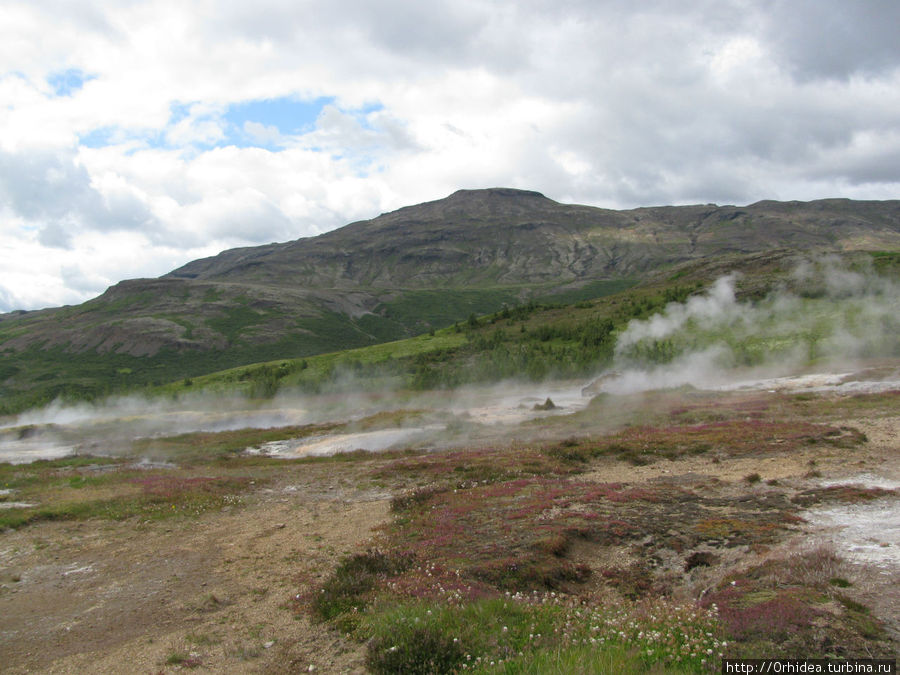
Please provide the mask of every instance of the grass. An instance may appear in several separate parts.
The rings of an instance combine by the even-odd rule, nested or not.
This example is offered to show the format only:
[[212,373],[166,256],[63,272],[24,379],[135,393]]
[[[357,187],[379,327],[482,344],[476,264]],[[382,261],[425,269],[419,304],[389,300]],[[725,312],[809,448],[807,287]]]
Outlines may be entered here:
[[[496,288],[405,291],[359,319],[310,306],[299,311],[230,295],[192,317],[180,318],[166,310],[164,317],[185,328],[186,334],[195,339],[203,329],[219,335],[226,345],[208,349],[177,350],[165,347],[150,356],[133,356],[112,350],[101,354],[90,350],[73,355],[66,345],[51,346],[40,339],[23,351],[0,353],[0,414],[10,414],[60,399],[68,402],[100,399],[115,393],[138,392],[150,395],[175,395],[200,389],[269,397],[282,388],[297,387],[311,392],[337,387],[351,376],[356,385],[373,389],[399,385],[426,388],[507,375],[529,360],[528,377],[539,378],[551,373],[583,371],[611,354],[608,346],[595,345],[597,320],[621,323],[663,306],[668,289],[652,286],[627,290],[634,282],[597,280],[576,291],[567,291],[551,301],[538,299],[517,306],[520,289]],[[80,307],[58,310],[79,321],[94,309],[111,316],[143,306],[151,298],[147,296],[134,303],[125,297],[99,299]],[[0,342],[46,325],[47,317],[26,315],[6,322],[0,330]],[[564,323],[555,340],[547,341],[545,326]],[[210,288],[196,289],[194,301],[209,304]],[[470,325],[444,326],[483,314]],[[532,289],[536,299],[553,289]],[[499,342],[497,328],[511,329]],[[624,293],[633,300],[626,302],[616,296]]]
[[792,498],[793,502],[802,506],[807,507],[822,503],[836,502],[850,504],[862,503],[888,497],[896,497],[900,495],[900,491],[874,487],[863,487],[856,485],[835,485],[826,487],[819,487],[801,491]]
[[[184,338],[193,339],[200,334],[199,326],[220,336],[226,343],[207,349],[178,350],[164,347],[150,356],[134,356],[116,351],[120,344],[102,354],[89,349],[74,356],[69,346],[36,339],[24,351],[0,351],[0,414],[10,414],[60,398],[67,401],[93,400],[121,392],[173,393],[185,388],[185,380],[204,386],[208,382],[198,376],[245,364],[265,364],[273,360],[297,365],[307,358],[329,352],[331,356],[315,361],[311,370],[283,384],[317,387],[329,379],[346,359],[334,350],[344,351],[424,333],[462,319],[472,312],[480,313],[498,309],[505,303],[515,303],[512,290],[451,290],[402,293],[381,307],[383,314],[367,314],[357,319],[346,315],[311,306],[297,307],[233,296],[233,288],[224,293],[206,287],[204,296],[195,288],[193,301],[202,304],[189,318],[153,309],[153,293],[143,293],[133,297],[105,296],[79,307],[56,310],[73,321],[83,321],[94,311],[96,319],[88,328],[100,328],[115,317],[131,317],[136,312],[165,318],[185,328]],[[26,315],[6,321],[0,331],[0,343],[43,329],[56,340],[58,332],[44,315]],[[460,339],[445,339],[426,344],[416,344],[354,354],[346,358],[364,363],[383,354],[395,359],[434,349],[443,349]],[[239,377],[234,381],[228,375],[213,377],[211,384],[234,390],[249,389]],[[160,390],[165,382],[174,383]]]
[[204,633],[190,633],[185,636],[185,640],[190,643],[200,646],[209,646],[221,643],[220,638]]
[[[729,484],[694,477],[637,485],[589,480],[583,474],[616,459],[640,466],[704,455],[722,463],[734,458],[780,457],[824,447],[850,458],[867,439],[857,430],[831,421],[855,416],[895,414],[897,393],[834,398],[819,395],[702,394],[687,389],[642,397],[640,424],[609,433],[591,432],[589,422],[601,418],[612,427],[625,421],[629,399],[599,399],[577,416],[540,422],[539,432],[572,427],[563,440],[501,444],[430,453],[352,453],[339,457],[288,461],[243,456],[241,449],[271,441],[342,431],[377,429],[428,418],[417,408],[375,415],[354,423],[178,435],[135,442],[134,455],[177,460],[176,469],[136,470],[125,461],[76,458],[16,467],[0,465],[0,483],[37,507],[0,512],[0,526],[22,527],[45,520],[194,518],[234,505],[271,479],[316,467],[330,474],[392,490],[391,519],[371,549],[350,554],[296,606],[367,644],[367,665],[373,672],[701,672],[715,669],[720,656],[851,655],[884,649],[884,630],[854,595],[853,577],[832,551],[806,551],[785,559],[763,557],[795,530],[801,508],[823,502],[853,503],[897,496],[891,491],[845,486],[805,489],[785,480],[763,482],[757,471]],[[491,376],[508,368],[531,375],[603,361],[620,326],[694,292],[694,284],[632,289],[627,295],[567,307],[532,304],[499,312],[415,338],[346,352],[264,362],[172,384],[165,391],[240,389],[261,397],[286,386],[323,387],[340,378],[445,385],[449,378]],[[222,602],[210,595],[203,605],[214,608]]]
[[[516,376],[536,380],[551,376],[582,376],[610,364],[617,337],[631,320],[644,320],[701,291],[714,277],[741,268],[745,273],[738,285],[738,297],[748,301],[745,310],[757,318],[751,331],[741,321],[689,322],[686,329],[658,339],[637,341],[620,354],[643,363],[665,363],[685,353],[718,344],[728,344],[735,363],[749,365],[771,360],[775,354],[793,354],[800,344],[811,363],[830,353],[836,340],[852,334],[858,356],[899,355],[897,315],[886,292],[874,302],[852,296],[835,299],[811,286],[824,284],[817,276],[803,284],[784,272],[784,253],[687,264],[664,280],[592,280],[578,289],[483,287],[398,291],[368,313],[356,318],[296,300],[247,297],[238,289],[172,287],[168,295],[186,294],[201,308],[187,318],[173,314],[170,307],[154,310],[152,293],[128,297],[126,287],[79,307],[58,309],[57,314],[79,322],[96,313],[93,329],[117,316],[161,316],[184,329],[182,338],[202,341],[207,333],[217,336],[214,348],[178,350],[166,347],[148,357],[116,353],[119,345],[102,354],[90,350],[73,355],[69,346],[37,338],[23,352],[0,351],[0,414],[9,414],[54,401],[94,400],[116,393],[178,394],[193,388],[244,393],[265,398],[290,386],[312,391],[338,388],[351,378],[357,386],[373,389],[395,386],[428,389]],[[48,328],[52,315],[28,314],[8,319],[0,329],[0,343],[39,329],[56,339],[59,321]],[[799,298],[786,321],[783,307],[766,293],[780,281],[792,286]],[[876,252],[871,259],[885,277],[895,274],[895,252]],[[848,255],[843,267],[863,269],[861,254]],[[524,305],[518,298],[530,294]]]
[[378,580],[393,576],[406,569],[412,564],[412,558],[399,554],[391,554],[376,550],[370,550],[364,553],[351,556],[340,564],[312,600],[312,610],[322,620],[333,619],[351,611],[355,613],[364,608],[368,601],[367,595],[375,589]]
[[[361,451],[340,453],[335,456],[277,459],[243,453],[245,449],[269,442],[345,430],[372,430],[416,419],[422,413],[413,409],[380,413],[345,424],[306,425],[264,429],[251,428],[218,432],[195,432],[166,437],[140,438],[132,442],[128,455],[116,457],[74,456],[19,465],[0,463],[0,489],[14,491],[0,500],[28,503],[32,506],[0,509],[0,528],[19,528],[44,521],[103,519],[122,520],[133,518],[144,521],[174,518],[196,518],[211,510],[240,506],[244,495],[252,492],[293,467],[353,463],[372,459],[372,453]],[[407,457],[407,451],[386,452],[378,454],[379,462],[386,463]],[[148,468],[136,458],[150,459],[170,463],[169,467]],[[23,428],[18,433],[32,433],[35,429]]]
[[168,437],[136,439],[131,445],[131,454],[135,456],[177,461],[181,463],[195,463],[222,462],[248,465],[255,461],[251,458],[238,456],[247,448],[261,445],[268,442],[305,437],[333,431],[338,425],[332,424],[310,424],[312,425],[291,426],[262,429],[250,428],[217,432],[192,432]]
[[181,652],[170,652],[165,660],[165,665],[178,666],[176,667],[193,669],[201,666],[203,661],[197,656]]
[[[622,484],[585,482],[564,475],[554,478],[544,476],[475,484],[460,489],[435,485],[402,495],[394,500],[395,521],[391,535],[392,546],[433,564],[454,582],[457,573],[475,588],[494,588],[502,591],[547,590],[573,590],[590,577],[592,571],[565,555],[572,546],[585,544],[595,547],[629,545],[651,535],[654,539],[654,550],[671,547],[688,552],[702,543],[728,541],[728,546],[737,546],[749,541],[769,541],[792,524],[794,507],[787,498],[774,498],[763,504],[705,496],[691,490],[665,485],[630,487]],[[610,567],[599,570],[601,576],[636,597],[667,590],[667,579],[650,574],[640,567]],[[413,574],[394,589],[410,593],[428,592],[427,585],[421,586]]]
[[518,445],[513,447],[492,447],[474,448],[415,456],[398,458],[376,468],[373,476],[383,479],[394,476],[401,476],[414,485],[428,486],[423,491],[398,495],[394,500],[396,506],[407,500],[417,501],[444,488],[465,488],[518,478],[573,473],[573,468],[536,448]]
[[666,667],[656,663],[650,666],[634,650],[622,645],[612,644],[600,646],[589,644],[531,651],[519,657],[500,663],[480,664],[471,671],[509,675],[594,675],[598,673],[620,673],[624,675],[642,675],[646,673],[689,672],[689,668]]
[[[791,525],[793,507],[787,498],[763,506],[663,485],[642,488],[580,481],[559,462],[556,477],[548,475],[548,465],[535,465],[533,474],[513,477],[503,462],[527,453],[527,448],[492,449],[393,460],[375,468],[377,472],[398,474],[420,472],[417,477],[434,479],[393,499],[394,523],[386,532],[382,548],[346,559],[307,601],[317,616],[369,642],[367,665],[375,672],[537,672],[552,662],[564,669],[590,647],[593,659],[634,673],[654,667],[660,672],[697,672],[710,668],[726,647],[716,610],[659,599],[671,592],[674,577],[655,572],[645,562],[592,569],[568,557],[573,547],[636,546],[641,539],[651,536],[655,544],[645,550],[648,562],[656,552],[680,550],[685,568],[708,566],[717,562],[714,555],[701,559],[695,548],[704,542],[728,540],[727,547],[770,540]],[[474,472],[478,480],[458,480],[456,466]],[[734,513],[731,518],[720,517],[724,508]],[[621,599],[609,604],[609,592]]]
[[[426,673],[468,672],[491,673],[551,672],[587,656],[578,667],[587,669],[593,664],[609,665],[613,672],[646,672],[655,665],[659,672],[699,672],[707,669],[723,645],[715,634],[715,612],[664,601],[641,603],[624,609],[579,602],[554,594],[527,595],[508,594],[495,598],[483,598],[465,603],[450,601],[438,604],[411,603],[384,605],[378,611],[362,618],[358,632],[372,635],[367,647],[367,666],[375,673],[417,672]],[[607,672],[575,669],[555,672]]]
[[177,458],[178,449],[186,445],[188,464],[168,469],[138,469],[127,459],[78,458],[21,465],[0,464],[0,488],[15,490],[10,500],[28,503],[32,506],[0,510],[0,530],[7,528],[17,529],[46,521],[120,520],[135,519],[141,523],[175,518],[190,519],[201,517],[207,512],[240,507],[245,497],[288,469],[311,464],[346,463],[369,459],[371,453],[347,453],[333,457],[284,460],[239,455],[234,447],[240,437],[257,439],[268,436],[258,430],[249,430],[246,435],[222,432],[228,439],[213,439],[209,448],[203,445],[204,435],[155,440],[157,450],[164,449],[170,459]]
[[417,326],[422,333],[431,328],[444,328],[472,314],[481,315],[495,311],[505,305],[513,306],[518,303],[515,289],[504,288],[490,289],[479,289],[464,288],[456,289],[414,290],[406,291],[396,299],[388,301],[375,309],[376,312],[405,326]]
[[[253,393],[254,381],[273,375],[277,385],[271,393],[280,388],[293,387],[317,389],[341,374],[361,375],[353,371],[366,369],[370,375],[380,367],[384,368],[389,376],[395,361],[407,360],[422,354],[435,352],[440,353],[460,346],[466,342],[465,336],[448,330],[432,336],[427,335],[365,347],[293,359],[282,359],[240,367],[192,378],[191,391],[201,389],[209,391]],[[184,393],[189,389],[182,380],[157,389],[154,393],[169,395]]]

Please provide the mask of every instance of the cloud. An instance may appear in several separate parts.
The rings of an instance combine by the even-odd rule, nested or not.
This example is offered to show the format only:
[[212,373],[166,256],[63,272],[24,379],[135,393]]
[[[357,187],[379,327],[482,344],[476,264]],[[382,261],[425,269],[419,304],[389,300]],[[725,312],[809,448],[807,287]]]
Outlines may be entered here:
[[94,295],[101,292],[110,285],[110,279],[102,276],[90,270],[86,270],[80,265],[65,265],[61,267],[60,274],[67,288],[90,295]]
[[847,3],[840,0],[777,0],[765,15],[765,30],[775,53],[791,74],[801,80],[818,79],[847,79],[854,76],[870,77],[897,69],[900,59],[900,46],[896,38],[896,27],[900,22],[900,5],[890,0],[872,0],[862,3]]
[[199,145],[214,146],[226,138],[225,124],[221,118],[221,111],[219,106],[195,103],[178,112],[171,120],[165,131],[165,141],[169,146],[178,147],[190,146],[195,144]]
[[[67,283],[46,251],[65,250],[78,265],[98,254],[84,246],[97,233],[139,232],[159,275],[204,250],[293,239],[465,188],[501,185],[539,190],[556,199],[609,207],[832,197],[894,198],[900,190],[900,52],[892,31],[900,11],[893,2],[694,0],[684,3],[569,0],[482,0],[306,2],[222,0],[212,15],[197,1],[153,0],[142,3],[90,0],[73,7],[48,0],[14,0],[6,5],[0,35],[0,172],[0,247],[24,246],[60,289]],[[6,281],[8,291],[38,306],[63,296],[55,291],[45,298]],[[99,276],[117,280],[113,266]]]
[[0,285],[0,313],[4,313],[12,311],[17,308],[17,301],[14,299],[12,294],[6,289]]
[[58,220],[79,209],[93,209],[93,202],[99,201],[99,197],[90,187],[90,176],[84,168],[76,165],[71,155],[49,152],[32,152],[10,153],[0,151],[0,197],[5,205],[22,217],[32,220]]
[[72,243],[72,235],[59,221],[53,221],[42,227],[38,234],[38,240],[41,245],[50,248],[71,249]]
[[110,175],[91,175],[72,152],[60,149],[55,152],[45,151],[0,152],[0,198],[5,206],[16,215],[43,227],[45,244],[64,247],[73,230],[86,227],[105,231],[142,228],[152,226],[153,217],[139,197],[135,188]]
[[265,147],[278,146],[283,145],[284,139],[277,126],[273,125],[268,125],[248,120],[244,122],[242,129],[247,136],[249,136],[253,145]]

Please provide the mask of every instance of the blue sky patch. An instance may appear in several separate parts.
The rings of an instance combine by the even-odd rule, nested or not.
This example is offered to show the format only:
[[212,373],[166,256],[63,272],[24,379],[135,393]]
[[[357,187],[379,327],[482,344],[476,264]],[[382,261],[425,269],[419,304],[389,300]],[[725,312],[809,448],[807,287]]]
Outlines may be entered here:
[[[166,128],[155,131],[108,127],[98,128],[79,136],[80,145],[93,148],[109,146],[128,140],[138,140],[152,147],[176,147],[167,132],[182,122],[199,125],[209,122],[219,124],[224,134],[212,142],[196,139],[187,143],[198,150],[208,150],[217,147],[234,146],[242,148],[255,147],[276,151],[283,147],[287,138],[308,133],[315,129],[316,122],[325,107],[336,103],[335,97],[321,97],[306,101],[291,97],[247,101],[229,105],[223,109],[212,106],[204,108],[196,101],[171,103],[169,107],[170,113]],[[372,103],[342,112],[353,116],[363,128],[370,129],[366,116],[385,107],[380,103]]]
[[102,127],[91,130],[87,133],[79,135],[79,144],[89,148],[101,148],[113,144],[113,140],[114,128],[110,127]]
[[53,89],[56,96],[64,97],[70,96],[82,88],[86,82],[96,78],[97,76],[87,75],[79,69],[74,68],[52,73],[46,78],[48,83]]
[[334,103],[334,97],[321,97],[308,102],[288,97],[250,101],[230,105],[225,115],[225,120],[238,129],[244,129],[247,121],[276,129],[282,136],[301,134],[312,130],[319,115],[325,106]]
[[[156,148],[166,147],[162,133],[145,129],[133,129],[116,126],[103,126],[78,135],[79,145],[89,148],[100,148],[127,143],[135,143]],[[132,154],[139,148],[133,148],[125,154]]]

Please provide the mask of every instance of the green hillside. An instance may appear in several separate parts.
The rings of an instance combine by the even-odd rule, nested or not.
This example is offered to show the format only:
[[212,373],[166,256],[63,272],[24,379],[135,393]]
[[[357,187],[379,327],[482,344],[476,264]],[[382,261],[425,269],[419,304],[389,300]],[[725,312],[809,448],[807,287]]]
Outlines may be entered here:
[[[849,332],[856,334],[856,357],[900,356],[900,296],[894,293],[900,265],[900,254],[857,254],[836,260],[802,280],[793,275],[802,258],[780,253],[683,266],[667,276],[612,295],[572,303],[532,302],[460,321],[450,327],[413,338],[300,359],[281,359],[235,368],[169,384],[157,391],[169,394],[201,389],[221,392],[238,391],[253,396],[270,396],[280,390],[320,391],[351,387],[362,389],[397,388],[420,389],[449,388],[465,384],[504,380],[585,377],[613,364],[652,367],[719,344],[729,349],[728,367],[753,366],[794,356],[799,347],[806,365],[828,358],[830,341]],[[663,339],[640,339],[616,354],[616,346],[629,322],[645,320],[664,311],[669,304],[707,296],[713,281],[724,271],[737,272],[734,312],[700,325],[690,323]],[[832,266],[839,272],[870,280],[874,287],[846,298],[841,291],[827,292],[821,287]],[[754,323],[749,328],[734,321],[734,315],[748,315]]]
[[[364,362],[390,354],[392,347],[378,345],[426,331],[426,337],[409,339],[409,344],[440,344],[427,336],[427,331],[438,330],[471,315],[479,316],[501,307],[515,307],[518,302],[514,289],[441,289],[413,291],[380,304],[376,312],[356,317],[326,309],[310,316],[292,319],[292,328],[266,341],[255,340],[244,332],[259,326],[259,322],[277,316],[277,309],[255,309],[246,301],[239,300],[204,318],[156,317],[182,327],[187,340],[198,330],[214,330],[221,336],[222,348],[188,349],[166,344],[150,355],[117,351],[114,344],[73,354],[69,345],[37,340],[20,351],[8,348],[0,355],[0,414],[9,414],[59,398],[69,401],[91,400],[115,393],[134,392],[243,365],[264,362],[290,363],[292,378],[284,383],[316,386],[332,372],[330,364],[337,368],[342,360],[332,354],[349,350]],[[631,280],[593,282],[580,289],[564,290],[530,301],[529,308],[599,297],[634,284]],[[61,321],[58,314],[0,321],[0,342]],[[83,306],[61,310],[63,321],[94,309]],[[299,374],[303,362],[318,364],[305,374]],[[399,358],[405,358],[408,347],[402,345]],[[113,313],[115,308],[104,308],[104,312]],[[281,368],[279,378],[287,373]]]
[[[418,387],[442,386],[494,377],[572,375],[593,369],[610,357],[611,336],[626,323],[734,269],[744,269],[743,292],[763,293],[778,275],[788,274],[794,254],[852,255],[855,250],[882,250],[872,264],[890,269],[900,246],[900,203],[828,200],[806,203],[762,202],[744,207],[703,205],[617,211],[553,202],[537,192],[500,189],[460,191],[442,200],[409,207],[312,238],[231,251],[188,264],[160,278],[122,281],[83,305],[0,315],[0,415],[57,400],[90,400],[113,393],[134,392],[219,371],[273,361],[289,364],[275,373],[258,371],[260,393],[278,386],[319,387],[348,366],[356,376]],[[362,352],[348,365],[333,357],[311,358],[447,330],[466,337],[465,344],[374,362]],[[594,302],[608,296],[620,305]],[[469,326],[470,316],[483,318]]]

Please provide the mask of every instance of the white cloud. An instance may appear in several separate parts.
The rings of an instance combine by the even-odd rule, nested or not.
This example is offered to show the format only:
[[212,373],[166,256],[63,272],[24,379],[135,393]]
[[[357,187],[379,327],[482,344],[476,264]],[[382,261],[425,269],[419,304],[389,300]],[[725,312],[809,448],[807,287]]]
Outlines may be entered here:
[[283,145],[284,139],[277,126],[273,125],[268,125],[248,120],[243,123],[243,130],[258,146],[276,146]]
[[176,122],[169,124],[165,133],[167,143],[172,146],[179,147],[191,146],[195,144],[206,145],[214,145],[226,138],[225,126],[220,117],[220,110],[218,106],[212,106],[201,104],[192,104],[186,116]]
[[[78,301],[107,280],[162,273],[189,260],[227,247],[285,240],[317,233],[403,205],[443,196],[459,188],[506,185],[540,190],[557,199],[613,207],[696,202],[745,203],[764,198],[896,197],[900,188],[900,49],[894,36],[895,2],[693,0],[687,3],[566,0],[445,0],[424,4],[408,0],[335,2],[163,0],[94,0],[72,5],[49,0],[7,1],[0,33],[0,221],[0,257],[14,265],[4,269],[2,309]],[[316,121],[295,130],[262,119],[230,120],[232,105],[265,100],[325,101]],[[140,271],[117,264],[121,251],[142,260]],[[63,75],[75,86],[59,87]]]

